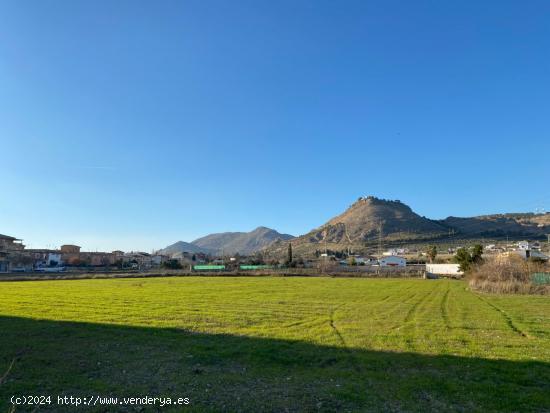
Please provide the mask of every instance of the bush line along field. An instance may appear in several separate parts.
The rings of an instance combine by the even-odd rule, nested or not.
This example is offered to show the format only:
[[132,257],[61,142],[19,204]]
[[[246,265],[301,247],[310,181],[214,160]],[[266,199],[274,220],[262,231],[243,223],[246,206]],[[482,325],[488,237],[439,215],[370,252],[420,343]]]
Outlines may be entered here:
[[[190,397],[191,403],[185,411],[546,411],[550,408],[550,299],[539,296],[506,296],[474,293],[464,281],[379,279],[186,277],[182,278],[126,279],[23,282],[0,283],[0,377],[15,359],[15,363],[0,387],[0,411],[7,411],[11,394],[154,396]],[[114,411],[96,406],[85,411]],[[57,406],[51,410],[64,411]]]

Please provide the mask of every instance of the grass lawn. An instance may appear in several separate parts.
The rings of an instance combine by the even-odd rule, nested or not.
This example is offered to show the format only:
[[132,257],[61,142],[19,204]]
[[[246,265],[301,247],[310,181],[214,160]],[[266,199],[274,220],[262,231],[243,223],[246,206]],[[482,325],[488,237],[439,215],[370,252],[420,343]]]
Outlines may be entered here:
[[[8,376],[0,380],[0,412],[8,411],[10,395],[90,395],[190,397],[191,405],[161,411],[339,411],[480,411],[550,411],[550,298],[535,296],[501,296],[472,293],[461,281],[429,280],[298,278],[244,278],[190,277],[180,278],[124,279],[0,283],[0,378],[15,359]],[[129,407],[79,407],[65,411],[139,411]],[[54,404],[49,410],[64,411]]]

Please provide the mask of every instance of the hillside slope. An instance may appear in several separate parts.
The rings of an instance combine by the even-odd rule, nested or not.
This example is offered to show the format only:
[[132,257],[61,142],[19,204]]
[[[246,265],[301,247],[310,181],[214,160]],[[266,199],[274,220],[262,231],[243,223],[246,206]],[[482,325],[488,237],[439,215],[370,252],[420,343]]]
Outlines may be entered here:
[[[528,213],[500,214],[463,218],[451,217],[441,220],[432,220],[417,214],[408,206],[400,201],[385,200],[370,196],[360,198],[345,211],[330,220],[323,225],[290,241],[297,255],[304,254],[309,255],[316,251],[321,251],[325,248],[333,250],[344,250],[349,249],[355,251],[376,250],[379,239],[383,242],[382,246],[394,243],[405,244],[420,244],[440,241],[462,239],[499,238],[512,237],[541,238],[550,232],[550,214],[532,214]],[[279,241],[271,245],[266,252],[276,257],[285,256],[289,243]]]
[[266,247],[275,241],[281,240],[285,241],[294,238],[291,234],[282,234],[272,229],[264,227],[259,227],[250,232],[231,232],[211,234],[193,241],[192,244],[197,247],[206,249],[217,253],[230,254],[234,254],[238,253],[244,255],[250,255]]
[[390,238],[411,239],[429,236],[437,236],[447,233],[448,229],[443,224],[418,215],[412,211],[410,207],[399,201],[385,200],[370,196],[365,198],[360,198],[341,214],[331,219],[325,224],[298,238],[309,242],[350,243],[359,243],[375,239],[381,234],[383,238]]
[[187,242],[181,241],[177,242],[157,251],[158,255],[159,254],[170,256],[174,254],[185,252],[192,253],[208,253],[212,252],[208,250]]
[[550,231],[550,214],[541,215],[529,214],[498,214],[464,218],[454,217],[449,217],[440,222],[455,230],[457,234],[467,237],[477,237],[482,236],[486,237],[523,236],[528,237],[539,236],[543,236]]

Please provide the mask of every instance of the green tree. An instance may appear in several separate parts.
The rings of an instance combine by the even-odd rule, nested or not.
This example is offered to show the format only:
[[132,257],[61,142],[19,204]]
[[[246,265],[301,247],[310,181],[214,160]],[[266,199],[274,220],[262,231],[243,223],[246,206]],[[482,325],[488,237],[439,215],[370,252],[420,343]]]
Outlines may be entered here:
[[290,242],[288,245],[287,259],[287,263],[290,264],[293,262],[293,258],[292,245]]
[[465,272],[469,271],[471,267],[471,255],[467,249],[465,248],[459,248],[453,258],[454,262],[459,264],[459,267],[460,271]]
[[454,262],[458,263],[461,271],[466,272],[470,270],[474,264],[479,264],[483,261],[482,259],[483,247],[479,244],[475,244],[471,249],[462,248],[458,249],[454,258]]
[[438,253],[437,248],[435,245],[432,245],[428,247],[427,251],[427,255],[429,258],[431,263],[433,263]]
[[162,263],[162,267],[166,269],[181,269],[183,268],[181,264],[178,260],[174,259],[171,259]]
[[481,263],[482,260],[483,246],[479,244],[475,244],[472,248],[471,256],[472,258],[472,263],[477,263],[475,264]]
[[348,262],[350,266],[355,266],[357,265],[357,261],[356,261],[355,257],[351,256],[353,257],[350,257]]

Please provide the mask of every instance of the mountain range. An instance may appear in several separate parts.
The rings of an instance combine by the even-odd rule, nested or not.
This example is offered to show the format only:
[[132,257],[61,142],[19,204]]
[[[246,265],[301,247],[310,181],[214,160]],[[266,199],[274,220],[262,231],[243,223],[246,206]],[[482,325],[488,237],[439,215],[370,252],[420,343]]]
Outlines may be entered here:
[[[291,240],[294,253],[308,255],[315,251],[327,249],[338,250],[350,249],[365,252],[376,250],[380,242],[385,246],[392,245],[456,242],[467,240],[519,238],[545,238],[550,231],[550,214],[516,213],[487,215],[467,218],[451,217],[440,220],[433,220],[417,214],[407,205],[398,200],[386,200],[368,196],[361,197],[342,213],[307,233]],[[275,256],[283,256],[286,252],[289,243],[276,242],[269,246],[268,253]]]
[[174,254],[185,252],[192,253],[212,253],[212,252],[197,246],[191,243],[182,241],[177,242],[157,251],[157,253],[170,256]]
[[275,241],[287,241],[294,238],[292,235],[279,233],[275,230],[265,227],[259,227],[249,232],[232,232],[216,233],[205,236],[195,240],[190,243],[182,241],[178,242],[158,251],[158,253],[169,255],[182,252],[199,253],[199,252],[216,255],[224,254],[233,254],[250,255],[268,246]]
[[474,217],[450,217],[440,220],[433,220],[417,214],[409,206],[398,200],[386,200],[371,196],[361,197],[342,213],[330,219],[324,224],[303,235],[295,237],[264,227],[259,227],[250,232],[230,232],[207,235],[190,243],[180,242],[167,247],[159,252],[167,254],[184,251],[217,254],[236,254],[249,255],[262,250],[269,254],[278,255],[285,254],[289,241],[297,253],[307,254],[323,248],[364,250],[382,241],[386,244],[397,243],[419,243],[488,238],[492,239],[521,238],[543,238],[550,233],[550,214],[516,213],[487,215]]

